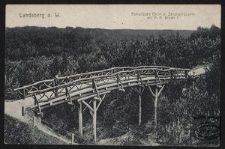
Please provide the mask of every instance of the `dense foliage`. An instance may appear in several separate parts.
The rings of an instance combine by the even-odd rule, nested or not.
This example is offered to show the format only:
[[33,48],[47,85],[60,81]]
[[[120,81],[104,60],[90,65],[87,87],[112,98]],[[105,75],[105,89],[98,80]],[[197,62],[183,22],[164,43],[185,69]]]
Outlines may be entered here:
[[[162,136],[170,135],[171,140],[163,140],[163,143],[174,144],[187,144],[189,137],[181,139],[177,142],[174,138],[181,134],[176,130],[182,130],[185,135],[190,129],[189,124],[193,124],[193,116],[202,114],[215,115],[219,115],[220,67],[220,29],[213,25],[210,29],[200,27],[195,31],[144,31],[122,30],[108,30],[94,29],[72,28],[68,27],[64,29],[52,28],[29,27],[15,28],[6,28],[5,66],[5,99],[16,99],[17,95],[11,89],[28,84],[36,81],[54,77],[56,74],[63,75],[67,75],[119,66],[159,65],[186,68],[193,68],[194,66],[212,63],[211,71],[207,72],[203,77],[196,79],[193,87],[193,80],[186,82],[172,82],[166,86],[159,102],[159,123],[166,127]],[[112,93],[108,95],[106,100],[102,104],[98,114],[102,126],[111,128],[119,123],[123,125],[137,124],[138,116],[138,98],[134,88],[128,88],[125,93]],[[56,107],[47,111],[49,114],[45,118],[59,125],[63,128],[68,129],[79,126],[75,119],[77,108],[68,108],[67,105],[60,105],[60,107]],[[147,125],[142,129],[149,130],[151,126],[151,120],[153,113],[153,104],[150,93],[145,89],[143,96],[143,110],[145,114],[142,121]],[[173,123],[179,121],[179,126]],[[86,122],[90,121],[87,117]],[[67,111],[73,111],[72,113]]]

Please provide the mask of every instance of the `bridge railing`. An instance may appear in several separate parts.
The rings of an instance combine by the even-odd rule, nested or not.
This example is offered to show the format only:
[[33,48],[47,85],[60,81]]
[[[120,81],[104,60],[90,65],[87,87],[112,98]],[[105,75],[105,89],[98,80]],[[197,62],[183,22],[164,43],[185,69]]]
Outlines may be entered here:
[[[187,78],[187,74],[189,70],[190,69],[179,69],[171,68],[167,69],[149,68],[143,68],[145,69],[141,69],[127,70],[121,71],[111,74],[107,74],[99,76],[93,76],[89,78],[82,78],[69,82],[40,90],[32,91],[29,92],[30,95],[35,95],[36,97],[37,102],[43,102],[48,101],[64,96],[64,97],[68,95],[68,93],[78,92],[82,89],[83,90],[87,89],[87,92],[93,92],[94,90],[94,86],[93,82],[97,84],[99,86],[114,83],[118,84],[128,80],[132,79],[136,81],[140,79],[140,76],[144,76],[153,77],[152,80],[160,81],[161,78],[167,78],[182,79]],[[124,79],[120,82],[121,80],[119,79]]]
[[[55,94],[57,95],[57,88],[61,87],[60,86],[60,85],[67,84],[70,82],[78,82],[83,79],[84,82],[85,78],[87,80],[92,80],[94,76],[94,78],[102,78],[98,76],[102,76],[103,78],[106,76],[108,76],[114,74],[116,75],[119,72],[126,71],[124,72],[130,71],[134,72],[138,70],[141,70],[144,74],[144,71],[154,70],[154,69],[159,71],[160,72],[162,70],[177,70],[175,71],[181,70],[185,70],[185,69],[177,68],[168,67],[160,66],[141,66],[137,67],[116,67],[104,70],[90,72],[78,74],[67,76],[62,76],[57,78],[39,81],[32,84],[17,88],[13,91],[16,91],[23,96],[23,98],[29,97],[32,96],[31,91],[32,93],[37,91],[42,90],[53,88],[56,88]],[[190,69],[186,69],[187,71],[188,70]]]

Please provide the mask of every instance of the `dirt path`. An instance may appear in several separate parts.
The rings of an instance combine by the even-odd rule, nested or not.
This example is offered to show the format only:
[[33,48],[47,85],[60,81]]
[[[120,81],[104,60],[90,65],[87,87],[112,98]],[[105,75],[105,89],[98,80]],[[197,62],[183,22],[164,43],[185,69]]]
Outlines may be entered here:
[[[12,117],[17,119],[25,123],[30,124],[32,123],[32,120],[27,118],[28,117],[22,116],[22,106],[28,106],[33,104],[33,100],[28,98],[27,98],[24,100],[9,101],[5,100],[5,104],[4,106],[5,110],[5,114]],[[63,138],[64,137],[57,134],[52,130],[46,126],[42,124],[39,124],[35,126],[43,132],[60,140],[66,143],[67,144],[71,144],[71,141],[67,139]]]

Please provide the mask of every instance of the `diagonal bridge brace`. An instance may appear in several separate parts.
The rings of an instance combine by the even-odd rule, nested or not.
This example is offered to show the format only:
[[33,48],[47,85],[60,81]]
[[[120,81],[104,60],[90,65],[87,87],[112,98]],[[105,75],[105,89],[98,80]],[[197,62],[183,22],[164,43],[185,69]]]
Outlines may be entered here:
[[[83,104],[87,106],[81,111],[83,112],[87,109],[91,110],[90,111],[90,114],[93,115],[94,110],[92,106],[91,107],[91,103],[94,103],[92,102],[97,100],[94,98],[95,99],[91,99],[88,103],[84,100],[79,101],[78,103],[80,104],[84,103]],[[106,94],[104,94],[101,98],[100,95],[98,101],[99,101],[97,105],[96,109],[97,111],[100,106],[102,102],[105,98]]]

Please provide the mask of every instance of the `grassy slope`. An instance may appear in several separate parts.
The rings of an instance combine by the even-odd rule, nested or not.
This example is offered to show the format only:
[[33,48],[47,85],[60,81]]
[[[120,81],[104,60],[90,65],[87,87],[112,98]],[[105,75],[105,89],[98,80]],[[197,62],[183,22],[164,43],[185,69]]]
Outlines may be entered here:
[[4,139],[5,143],[10,144],[65,144],[65,143],[51,136],[50,136],[39,130],[35,127],[29,125],[19,121],[14,118],[10,117],[11,116],[4,115]]

